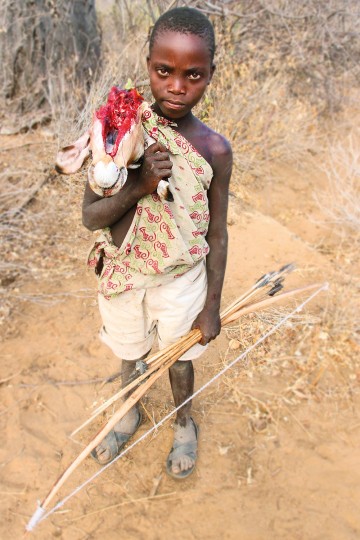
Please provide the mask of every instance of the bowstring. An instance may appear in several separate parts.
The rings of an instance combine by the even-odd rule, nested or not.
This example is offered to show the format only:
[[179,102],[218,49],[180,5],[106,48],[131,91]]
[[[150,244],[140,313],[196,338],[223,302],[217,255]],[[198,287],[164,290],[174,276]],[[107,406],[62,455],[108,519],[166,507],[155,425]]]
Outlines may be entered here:
[[325,283],[304,301],[292,311],[284,317],[267,332],[264,334],[252,345],[228,364],[209,380],[205,383],[181,404],[165,416],[140,437],[126,448],[109,463],[105,465],[61,500],[50,510],[42,515],[38,521],[34,526],[47,518],[63,506],[66,502],[94,480],[108,468],[125,455],[137,445],[162,425],[169,419],[179,410],[190,401],[196,397],[231,368],[238,362],[243,359],[268,337],[274,333],[288,320],[296,313],[300,312],[304,306],[322,291],[328,289],[328,283]]

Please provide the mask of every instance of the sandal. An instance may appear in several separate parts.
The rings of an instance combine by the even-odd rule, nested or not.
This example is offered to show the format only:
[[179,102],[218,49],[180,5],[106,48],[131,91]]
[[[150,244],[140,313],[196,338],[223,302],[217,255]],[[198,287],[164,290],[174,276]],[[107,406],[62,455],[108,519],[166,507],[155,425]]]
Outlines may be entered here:
[[[100,465],[105,465],[111,462],[121,451],[130,438],[132,437],[140,426],[142,422],[142,415],[140,411],[139,412],[138,421],[133,432],[131,434],[113,430],[110,431],[97,447],[92,450],[90,454],[93,459]],[[102,447],[109,452],[110,456],[105,460],[100,460],[98,455],[97,448]]]
[[[197,425],[192,417],[190,417],[195,429],[196,441],[188,442],[172,448],[168,456],[166,464],[166,468],[167,474],[176,479],[183,479],[189,476],[194,470],[196,465],[195,463],[197,456],[198,439],[199,429]],[[194,465],[189,469],[175,473],[172,470],[172,463],[174,459],[178,457],[183,455],[187,455],[194,460]]]

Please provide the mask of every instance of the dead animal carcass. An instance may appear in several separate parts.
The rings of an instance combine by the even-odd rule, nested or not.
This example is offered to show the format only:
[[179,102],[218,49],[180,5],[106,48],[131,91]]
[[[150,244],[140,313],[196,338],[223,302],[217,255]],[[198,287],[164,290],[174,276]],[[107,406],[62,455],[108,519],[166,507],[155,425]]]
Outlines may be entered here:
[[[144,153],[146,133],[142,125],[142,113],[149,106],[136,89],[126,90],[114,86],[110,91],[107,102],[94,113],[91,127],[76,141],[70,145],[63,148],[58,152],[56,160],[56,168],[58,172],[65,174],[73,174],[79,170],[88,156],[92,153],[92,161],[88,170],[88,178],[91,189],[100,196],[109,197],[118,192],[124,185],[128,176],[128,168],[134,168],[140,165],[139,161]],[[173,200],[169,190],[167,181],[161,180],[158,186],[158,194],[168,200]]]

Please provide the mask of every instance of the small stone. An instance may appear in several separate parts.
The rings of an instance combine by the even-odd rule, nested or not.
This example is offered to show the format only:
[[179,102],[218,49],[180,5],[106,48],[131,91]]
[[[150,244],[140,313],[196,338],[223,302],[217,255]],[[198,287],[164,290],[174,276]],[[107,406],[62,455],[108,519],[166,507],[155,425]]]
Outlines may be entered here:
[[227,454],[230,448],[231,450],[232,446],[233,445],[228,445],[230,446],[218,446],[219,450],[219,454],[222,456],[223,456]]
[[268,425],[268,423],[267,419],[263,418],[259,418],[257,419],[252,419],[251,422],[251,426],[253,430],[254,431],[259,433],[262,432],[267,429]]
[[231,339],[229,343],[229,347],[231,350],[235,350],[239,349],[241,344],[240,343],[237,339]]

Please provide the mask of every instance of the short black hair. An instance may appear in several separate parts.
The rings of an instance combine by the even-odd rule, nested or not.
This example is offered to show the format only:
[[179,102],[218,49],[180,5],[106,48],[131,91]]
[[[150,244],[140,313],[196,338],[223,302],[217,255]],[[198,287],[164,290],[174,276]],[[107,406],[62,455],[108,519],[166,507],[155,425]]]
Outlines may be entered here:
[[195,8],[183,7],[178,7],[165,12],[157,19],[151,32],[149,42],[149,46],[150,54],[158,34],[168,31],[172,31],[187,34],[194,34],[206,40],[210,52],[211,62],[213,61],[215,50],[215,36],[212,24],[208,18],[201,12]]

